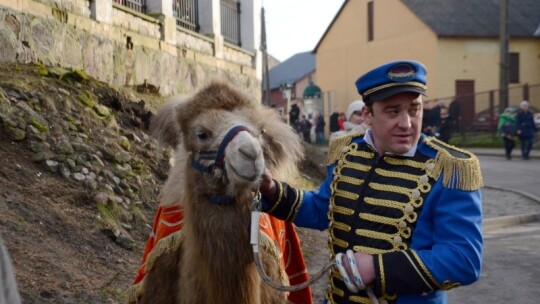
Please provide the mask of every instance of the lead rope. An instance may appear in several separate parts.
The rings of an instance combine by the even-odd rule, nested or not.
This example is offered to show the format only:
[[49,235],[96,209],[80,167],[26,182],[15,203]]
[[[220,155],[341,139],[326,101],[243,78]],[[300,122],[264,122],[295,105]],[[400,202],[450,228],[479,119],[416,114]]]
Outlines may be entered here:
[[264,283],[277,290],[285,292],[292,292],[304,289],[318,280],[328,271],[334,266],[334,262],[329,263],[307,281],[296,285],[286,286],[272,281],[265,272],[261,263],[259,253],[259,222],[261,203],[261,195],[259,191],[252,202],[253,210],[251,213],[251,218],[250,241],[251,245],[252,245],[255,263],[260,276]]
[[354,258],[352,250],[347,250],[347,256],[353,272],[354,280],[354,285],[351,281],[343,265],[342,260],[343,253],[338,253],[335,260],[327,264],[318,272],[309,278],[308,281],[295,285],[286,286],[272,281],[265,272],[260,260],[259,251],[259,222],[261,206],[261,194],[259,191],[252,201],[251,223],[250,232],[250,242],[252,246],[256,266],[260,276],[264,283],[265,283],[274,289],[285,292],[292,292],[304,289],[318,280],[335,265],[337,267],[347,286],[350,291],[355,292],[366,289],[366,291],[373,304],[379,304],[378,300],[373,291],[372,288],[368,287],[363,283]]

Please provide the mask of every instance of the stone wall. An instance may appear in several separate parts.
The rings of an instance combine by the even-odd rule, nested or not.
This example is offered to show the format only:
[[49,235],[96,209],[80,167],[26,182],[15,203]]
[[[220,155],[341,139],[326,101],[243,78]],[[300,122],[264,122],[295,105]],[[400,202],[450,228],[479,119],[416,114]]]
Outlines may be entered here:
[[132,32],[151,37],[158,39],[161,39],[160,24],[159,20],[143,14],[138,13],[125,9],[121,6],[113,3],[112,20],[113,25]]
[[[81,69],[91,76],[115,86],[136,85],[146,82],[159,87],[161,95],[189,94],[207,83],[213,78],[224,78],[245,90],[255,98],[260,99],[260,84],[254,64],[256,55],[237,47],[224,46],[221,58],[215,56],[215,39],[177,28],[176,45],[169,44],[161,39],[161,21],[152,17],[133,14],[113,7],[113,24],[107,24],[88,18],[88,12],[82,9],[89,1],[76,0],[72,6],[66,5],[67,1],[51,0],[41,0],[37,2],[30,0],[0,0],[0,62],[37,62],[50,66],[60,66],[66,68]],[[123,12],[124,18],[119,17]]]

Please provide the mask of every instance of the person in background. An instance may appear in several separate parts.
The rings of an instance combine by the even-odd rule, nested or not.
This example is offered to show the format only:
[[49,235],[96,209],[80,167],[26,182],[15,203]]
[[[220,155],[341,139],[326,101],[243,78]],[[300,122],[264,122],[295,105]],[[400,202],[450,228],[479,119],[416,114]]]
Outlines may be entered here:
[[520,104],[520,109],[516,116],[516,133],[519,137],[521,142],[521,147],[522,159],[529,160],[529,154],[534,142],[535,133],[537,130],[534,121],[533,114],[529,109],[529,105],[528,101],[522,101]]
[[504,142],[505,151],[506,159],[511,160],[511,156],[515,143],[514,139],[516,132],[516,120],[515,115],[510,108],[508,108],[499,116],[497,129]]
[[430,121],[429,127],[432,135],[438,138],[440,137],[441,117],[441,109],[445,106],[443,101],[440,100],[435,102],[435,106],[431,108],[430,112],[429,113],[430,117],[429,121]]
[[315,127],[316,143],[319,144],[325,143],[324,142],[324,131],[325,123],[324,116],[319,113],[317,117],[316,115],[315,122],[316,120]]
[[20,296],[18,291],[16,282],[9,254],[7,250],[4,245],[2,238],[0,236],[0,304],[20,304],[21,302]]
[[289,122],[292,127],[298,132],[299,130],[299,123],[300,109],[296,103],[293,103],[291,106],[289,114]]
[[429,102],[425,102],[423,106],[423,117],[422,124],[421,129],[422,127],[422,133],[428,136],[432,136],[435,134],[433,134],[431,129],[432,121],[432,114],[431,116],[433,106]]
[[446,143],[448,143],[451,137],[453,130],[453,124],[448,112],[448,109],[445,107],[441,107],[440,110],[440,117],[441,115],[440,121],[439,136],[438,138],[442,141]]
[[458,99],[454,99],[449,105],[449,117],[452,123],[452,130],[455,132],[460,132],[459,127],[461,118],[460,111],[460,103]]
[[301,118],[300,123],[300,127],[303,138],[307,143],[311,143],[311,138],[310,134],[312,126],[312,125],[309,119],[306,119],[305,115],[302,115]]
[[331,134],[329,140],[331,141],[336,138],[353,132],[362,133],[366,131],[369,127],[369,119],[368,115],[367,110],[363,101],[361,100],[358,100],[351,102],[347,109],[346,116],[347,119],[344,123],[344,130]]
[[329,124],[330,122],[329,128],[330,134],[337,132],[340,130],[339,123],[339,113],[336,111],[335,111],[330,115],[329,120]]
[[327,177],[316,191],[303,191],[273,179],[268,170],[264,174],[260,189],[262,194],[262,210],[284,220],[294,222],[297,226],[328,230],[330,252],[338,269],[329,272],[329,285],[326,295],[329,303],[371,303],[440,304],[447,303],[446,290],[473,283],[480,277],[483,247],[482,226],[482,203],[481,188],[483,184],[479,162],[474,154],[421,134],[423,96],[426,92],[426,69],[421,63],[412,61],[399,61],[385,64],[366,73],[356,81],[356,86],[365,103],[371,122],[370,128],[364,134],[352,133],[332,141],[327,154]]
[[345,113],[341,112],[339,116],[338,122],[340,131],[344,130],[345,128],[344,124],[347,120]]

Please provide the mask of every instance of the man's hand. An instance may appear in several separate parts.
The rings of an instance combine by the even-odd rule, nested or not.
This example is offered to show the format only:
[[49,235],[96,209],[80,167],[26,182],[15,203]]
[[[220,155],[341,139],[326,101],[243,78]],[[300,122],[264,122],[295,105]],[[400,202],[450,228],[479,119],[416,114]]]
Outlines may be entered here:
[[[363,282],[366,286],[370,286],[374,284],[375,278],[375,271],[373,259],[372,255],[360,252],[355,252],[354,255],[359,272]],[[346,258],[343,259],[345,268],[350,277],[352,278],[352,273],[351,266]]]
[[265,168],[265,170],[262,176],[262,178],[259,191],[260,190],[261,194],[265,199],[270,200],[274,199],[276,191],[276,185],[274,181],[271,172],[267,169],[269,168]]

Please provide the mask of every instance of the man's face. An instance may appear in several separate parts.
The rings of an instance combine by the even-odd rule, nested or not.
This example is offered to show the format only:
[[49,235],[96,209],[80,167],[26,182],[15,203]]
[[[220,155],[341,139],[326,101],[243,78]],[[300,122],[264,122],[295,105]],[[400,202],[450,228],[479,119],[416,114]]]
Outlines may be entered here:
[[418,140],[420,136],[420,131],[422,120],[422,96],[417,93],[401,93],[380,101],[374,102],[372,106],[371,119],[371,126],[374,143],[378,151],[383,154],[387,152],[398,154],[403,154],[409,151]]

